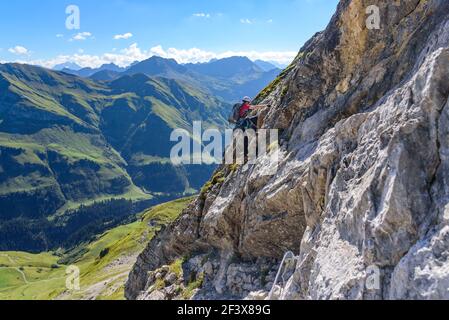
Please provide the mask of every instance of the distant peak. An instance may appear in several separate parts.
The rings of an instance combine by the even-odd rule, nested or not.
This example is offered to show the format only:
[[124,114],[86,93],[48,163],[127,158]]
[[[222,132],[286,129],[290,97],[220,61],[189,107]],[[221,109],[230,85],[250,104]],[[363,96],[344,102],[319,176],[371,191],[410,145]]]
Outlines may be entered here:
[[117,65],[113,63],[108,63],[110,64],[104,64],[100,67],[119,67]]
[[68,69],[72,70],[77,71],[82,69],[82,67],[77,64],[73,62],[66,62],[64,63],[55,65],[52,69],[58,71],[65,70],[63,69]]
[[149,58],[148,57],[147,61],[154,61],[169,62],[178,64],[176,60],[171,58],[165,58],[158,56],[153,56]]

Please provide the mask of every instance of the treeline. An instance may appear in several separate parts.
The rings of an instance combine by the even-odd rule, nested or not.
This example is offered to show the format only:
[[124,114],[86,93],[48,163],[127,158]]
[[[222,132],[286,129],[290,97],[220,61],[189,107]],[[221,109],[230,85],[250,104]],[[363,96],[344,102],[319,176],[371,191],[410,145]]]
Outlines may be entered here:
[[105,231],[115,227],[132,221],[136,219],[136,214],[155,204],[175,198],[168,196],[167,197],[154,199],[145,201],[135,202],[125,199],[117,199],[98,202],[88,206],[84,205],[75,210],[70,210],[54,220],[50,221],[46,218],[40,218],[31,220],[28,218],[19,217],[7,220],[0,220],[0,251],[18,251],[39,252],[53,250],[59,248],[69,249],[74,247],[83,242],[90,242]]
[[101,233],[105,230],[109,229],[133,219],[135,211],[133,201],[122,199],[110,200],[93,204],[88,206],[81,205],[78,209],[67,211],[60,219],[55,221],[57,225],[64,225],[64,228],[58,228],[56,233],[50,236],[55,245],[59,245],[65,248],[69,248],[85,241],[91,241],[96,235]]

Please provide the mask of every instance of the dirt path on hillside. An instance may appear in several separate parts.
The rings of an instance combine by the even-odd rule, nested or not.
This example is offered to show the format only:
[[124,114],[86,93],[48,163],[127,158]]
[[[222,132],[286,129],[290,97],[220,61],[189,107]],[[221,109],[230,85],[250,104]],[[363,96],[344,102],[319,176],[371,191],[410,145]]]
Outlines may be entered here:
[[[19,268],[21,267],[0,267],[0,270],[5,269],[11,269],[17,271],[21,276],[26,286],[27,285],[34,284],[38,283],[47,282],[55,280],[65,279],[67,277],[66,276],[54,278],[47,279],[35,281],[29,281],[26,276],[26,274]],[[11,264],[16,264],[16,260],[15,262],[9,255],[5,254],[0,254],[1,256],[5,257],[9,260]],[[46,268],[40,267],[42,269],[48,269],[50,268]],[[38,267],[34,267],[32,268],[36,268]]]

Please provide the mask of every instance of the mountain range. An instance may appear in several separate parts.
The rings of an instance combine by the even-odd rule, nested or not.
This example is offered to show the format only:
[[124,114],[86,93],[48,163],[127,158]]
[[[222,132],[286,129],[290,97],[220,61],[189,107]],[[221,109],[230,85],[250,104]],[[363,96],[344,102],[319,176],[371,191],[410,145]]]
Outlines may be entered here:
[[126,68],[122,68],[112,63],[108,64],[104,64],[98,68],[92,68],[88,67],[84,68],[81,68],[75,64],[73,65],[69,64],[65,65],[59,65],[54,67],[54,70],[59,71],[61,71],[82,77],[88,78],[99,72],[106,71],[117,73],[123,72],[127,69]]
[[192,84],[229,103],[233,103],[239,100],[244,96],[255,96],[269,83],[277,77],[281,70],[274,65],[270,63],[259,60],[254,62],[246,57],[233,57],[210,61],[206,63],[188,64],[179,64],[173,59],[167,59],[156,56],[154,56],[146,60],[139,62],[133,64],[127,68],[121,68],[113,64],[102,65],[100,68],[95,69],[89,68],[78,69],[62,68],[63,72],[80,76],[98,81],[112,81],[126,75],[144,74],[151,77],[158,76],[173,79],[182,80]]
[[148,76],[141,73],[126,74],[110,82],[99,82],[86,78],[33,66],[17,64],[2,64],[0,71],[0,250],[19,250],[40,251],[64,245],[73,245],[125,220],[132,214],[152,204],[197,192],[214,170],[214,166],[173,166],[170,161],[170,151],[174,143],[170,143],[170,134],[174,128],[191,128],[193,120],[202,120],[205,126],[225,127],[230,106],[210,93],[183,80]]

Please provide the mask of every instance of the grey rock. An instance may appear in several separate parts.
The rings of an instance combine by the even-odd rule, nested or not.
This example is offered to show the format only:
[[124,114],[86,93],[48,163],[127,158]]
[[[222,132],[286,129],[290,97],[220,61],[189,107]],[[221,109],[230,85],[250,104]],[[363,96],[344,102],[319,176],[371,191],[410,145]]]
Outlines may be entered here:
[[209,276],[213,275],[214,271],[214,268],[212,263],[208,261],[203,267],[204,273]]
[[244,299],[247,300],[260,301],[265,300],[268,296],[268,292],[264,291],[258,291],[254,292],[250,292],[248,296]]
[[161,272],[157,272],[155,275],[155,279],[160,280],[158,279],[162,279],[164,276],[165,275]]
[[167,296],[171,298],[175,297],[175,296],[179,291],[180,287],[175,284],[165,288],[164,290]]
[[163,291],[155,290],[148,294],[141,297],[141,300],[151,300],[155,301],[166,300],[166,295]]
[[177,282],[178,280],[178,276],[174,273],[169,273],[165,278],[165,280],[166,284],[171,285]]

